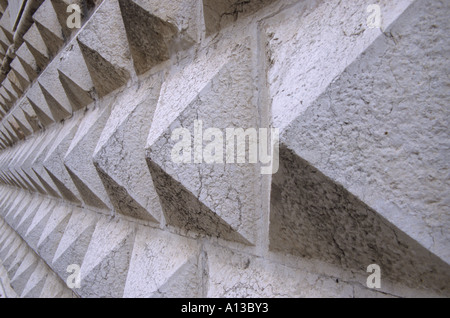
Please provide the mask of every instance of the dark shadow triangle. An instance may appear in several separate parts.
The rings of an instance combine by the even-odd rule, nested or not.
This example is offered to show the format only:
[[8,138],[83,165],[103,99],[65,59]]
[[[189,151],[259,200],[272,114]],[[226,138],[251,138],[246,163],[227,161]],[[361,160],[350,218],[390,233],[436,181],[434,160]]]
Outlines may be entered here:
[[95,193],[91,191],[87,185],[74,173],[66,166],[65,167],[73,181],[81,196],[84,202],[88,205],[96,207],[102,209],[108,209],[108,208],[105,204]]
[[131,196],[125,188],[119,184],[96,164],[94,163],[101,180],[105,188],[116,211],[119,213],[130,216],[135,218],[156,222],[158,221],[155,218],[133,198]]
[[210,236],[215,236],[227,240],[243,243],[251,246],[252,244],[220,217],[206,206],[180,183],[174,179],[169,175],[155,163],[149,159],[146,160],[149,167],[156,191],[159,196],[160,200],[167,223],[173,226],[197,233]]
[[78,40],[79,45],[93,82],[99,97],[103,97],[126,84],[130,77],[127,71],[118,68],[114,66],[104,58],[97,52],[93,50]]
[[68,97],[74,111],[76,111],[84,108],[93,102],[93,100],[89,94],[63,73],[58,69],[59,77],[60,81]]

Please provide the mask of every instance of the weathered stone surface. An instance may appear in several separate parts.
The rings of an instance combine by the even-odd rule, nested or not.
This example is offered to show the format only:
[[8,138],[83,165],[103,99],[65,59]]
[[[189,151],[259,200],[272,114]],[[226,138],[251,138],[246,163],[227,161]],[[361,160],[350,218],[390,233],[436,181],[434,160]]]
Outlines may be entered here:
[[[38,85],[33,85],[30,89],[26,97],[27,101],[28,101],[40,122],[45,126],[51,125],[54,121],[58,121],[58,116],[55,120],[54,115],[48,105],[42,90]],[[59,117],[59,121],[63,118]],[[58,115],[58,113],[55,114]],[[51,96],[50,99],[51,101]]]
[[353,297],[353,289],[351,284],[344,282],[337,282],[335,277],[328,277],[306,272],[302,270],[288,267],[272,262],[266,261],[260,258],[244,255],[228,250],[222,248],[210,247],[207,251],[208,271],[210,278],[208,285],[208,297],[250,298],[267,297],[347,297]]
[[26,232],[31,225],[31,223],[40,206],[43,202],[41,201],[39,197],[34,197],[23,215],[16,228],[19,235],[24,236]]
[[[446,104],[449,94],[442,79],[449,66],[442,50],[450,45],[450,41],[434,29],[439,25],[440,30],[449,29],[449,24],[445,14],[450,8],[448,4],[419,1],[409,7],[387,31],[387,36],[380,37],[329,86],[306,111],[293,122],[282,136],[282,141],[299,156],[305,159],[335,182],[340,184],[381,215],[448,263],[450,258],[448,247],[450,228],[450,212],[448,202],[447,172],[449,167],[446,157],[448,126],[445,119],[449,113]],[[442,12],[436,17],[432,12]]]
[[41,293],[45,283],[47,276],[49,272],[44,262],[40,260],[37,265],[34,271],[27,282],[25,287],[22,292],[21,297],[26,298],[37,298]]
[[48,105],[54,114],[56,112],[62,114],[57,117],[61,119],[60,120],[68,118],[73,112],[78,110],[83,107],[77,107],[71,108],[72,104],[69,99],[63,84],[60,79],[58,67],[57,63],[51,63],[41,75],[39,78],[39,86],[40,86]]
[[78,128],[79,121],[73,120],[72,122],[66,123],[58,133],[51,146],[45,156],[42,163],[44,169],[58,189],[62,197],[71,202],[79,203],[81,198],[81,197],[68,172],[64,165],[64,158]]
[[51,200],[48,199],[40,205],[32,221],[30,226],[27,230],[24,237],[26,241],[27,241],[31,248],[36,249],[41,236],[46,226],[51,213],[57,204]]
[[38,74],[43,70],[48,63],[52,55],[52,52],[50,52],[39,31],[36,24],[33,24],[24,36],[24,44],[29,52],[22,56],[24,61],[29,62],[30,65],[35,66]]
[[129,78],[128,73],[123,69],[116,67],[97,52],[80,41],[78,43],[88,68],[97,93],[99,97],[103,97],[122,86],[126,83]]
[[[420,0],[352,0],[201,0],[53,0],[29,1],[34,7],[17,21],[18,7],[10,1],[0,2],[0,297],[449,297],[450,291],[448,160],[448,64],[449,3],[444,1]],[[226,129],[255,129],[257,142],[245,148],[245,162],[235,163]],[[367,283],[369,264],[380,265],[381,288],[371,289]],[[81,28],[68,28],[69,4],[80,5]],[[277,128],[273,149],[265,149],[263,128]],[[186,162],[175,158],[184,134]],[[69,284],[80,267],[80,287]],[[380,28],[372,25],[380,8]],[[237,139],[239,146],[247,142]]]
[[103,108],[105,109],[98,108],[88,111],[80,124],[76,133],[65,155],[64,161],[64,165],[78,190],[84,202],[88,205],[107,210],[110,205],[108,195],[103,186],[100,178],[94,165],[93,160],[94,151],[98,141],[110,114],[110,107]]
[[18,294],[21,295],[26,286],[27,283],[35,270],[37,265],[38,259],[31,251],[25,257],[20,263],[20,265],[11,280],[11,285]]
[[75,298],[75,294],[62,282],[60,278],[55,275],[52,271],[50,271],[45,281],[45,283],[41,293],[39,296],[41,298]]
[[69,221],[61,239],[59,240],[57,249],[51,262],[56,273],[63,277],[67,274],[66,270],[69,265],[74,264],[81,265],[88,248],[93,233],[96,225],[96,217],[86,213],[79,209],[74,209],[72,213]]
[[112,0],[103,2],[95,14],[85,27],[84,31],[76,38],[80,47],[93,81],[96,89],[99,96],[102,97],[122,86],[126,84],[131,75],[133,69],[130,51],[118,1],[119,0]]
[[164,297],[186,297],[191,298],[201,296],[201,285],[199,279],[200,272],[199,263],[199,250],[198,245],[194,240],[184,238],[157,230],[150,230],[144,227],[139,227],[137,231],[124,292],[124,297],[133,298]]
[[[39,8],[33,15],[33,19],[36,23],[38,29],[44,39],[46,44],[51,46],[50,50],[55,54],[63,44],[65,39],[69,32],[68,33],[67,23],[60,23],[58,17],[58,13],[55,9],[55,7],[59,7],[58,3],[63,2],[60,0],[45,0]],[[63,12],[59,12],[60,14]]]
[[[236,44],[232,50],[217,53],[213,56],[203,55],[200,59],[169,78],[163,86],[147,144],[148,164],[158,193],[160,197],[167,223],[191,232],[208,235],[252,245],[256,238],[255,223],[257,218],[258,200],[259,195],[255,186],[260,181],[260,172],[257,164],[230,164],[225,161],[225,153],[219,162],[206,164],[202,158],[199,162],[175,163],[172,158],[172,150],[177,141],[172,138],[172,132],[179,128],[187,129],[193,137],[196,121],[203,121],[202,131],[211,128],[221,129],[225,133],[226,128],[258,128],[258,113],[256,88],[250,71],[255,57],[249,46]],[[198,78],[198,82],[192,83],[190,76]],[[210,140],[201,141],[204,147]],[[245,43],[252,40],[248,38],[241,42]],[[219,148],[225,148],[221,142]],[[210,61],[209,66],[203,63]]]
[[47,298],[58,297],[72,297],[72,293],[67,287],[54,273],[45,263],[42,259],[31,250],[26,243],[6,222],[2,221],[0,226],[5,233],[10,233],[15,243],[11,250],[8,254],[1,254],[1,259],[3,266],[0,267],[0,278],[1,282],[0,297],[5,297],[9,298],[16,297],[34,298],[41,297]]
[[71,217],[72,212],[73,208],[62,205],[57,205],[53,210],[46,223],[47,223],[41,235],[37,246],[37,250],[42,259],[44,259],[48,264],[52,261],[58,247],[60,241],[66,229],[68,222]]
[[164,21],[153,15],[132,0],[119,0],[122,15],[135,69],[139,76],[149,70],[154,66],[169,59],[170,55],[169,48],[171,42],[177,31],[173,25]]
[[161,2],[157,0],[131,0],[135,3],[150,13],[150,14],[155,16],[166,22],[174,24],[178,30],[179,41],[175,42],[173,48],[180,49],[184,49],[191,44],[200,40],[202,36],[202,30],[203,26],[202,21],[202,5],[201,1],[191,0],[172,0]]
[[127,271],[129,267],[135,235],[135,226],[131,225],[126,222],[112,219],[102,218],[97,224],[81,267],[81,286],[80,295],[86,297],[122,297],[124,291]]
[[8,276],[8,274],[4,266],[0,266],[0,280],[1,284],[0,293],[0,298],[16,298],[17,294],[14,290],[10,285],[10,280]]
[[[339,1],[302,1],[289,10],[268,20],[265,24],[265,35],[267,39],[268,79],[270,96],[272,100],[272,114],[275,127],[282,129],[312,104],[315,100],[341,72],[361,54],[374,40],[383,35],[379,28],[369,29],[366,22],[368,15],[365,8],[372,2],[363,0],[353,1]],[[382,11],[382,30],[386,29],[413,1],[407,0],[397,1],[377,1]],[[315,7],[312,13],[310,7]]]
[[17,126],[23,134],[25,138],[26,137],[32,134],[33,130],[33,129],[27,120],[25,116],[25,113],[20,109],[18,109],[12,116]]
[[383,268],[387,278],[417,287],[427,287],[434,286],[445,291],[450,282],[450,267],[444,262],[409,237],[339,185],[337,185],[315,168],[282,145],[280,151],[280,169],[273,179],[271,199],[270,249],[299,255],[306,258],[316,259],[356,270],[363,269],[365,264],[377,264]]
[[[117,214],[121,214],[149,221],[155,222],[160,218],[161,208],[153,186],[150,174],[145,161],[145,150],[141,146],[146,140],[146,135],[152,124],[152,119],[159,94],[160,82],[159,77],[151,77],[140,87],[130,88],[134,99],[130,101],[128,94],[121,94],[115,100],[115,105],[97,144],[93,157],[95,166]],[[137,178],[129,178],[130,174],[137,176]]]
[[222,28],[227,26],[241,17],[244,17],[258,10],[264,6],[276,1],[273,0],[251,0],[247,1],[229,0],[202,0],[203,4],[204,19],[207,36],[217,32]]

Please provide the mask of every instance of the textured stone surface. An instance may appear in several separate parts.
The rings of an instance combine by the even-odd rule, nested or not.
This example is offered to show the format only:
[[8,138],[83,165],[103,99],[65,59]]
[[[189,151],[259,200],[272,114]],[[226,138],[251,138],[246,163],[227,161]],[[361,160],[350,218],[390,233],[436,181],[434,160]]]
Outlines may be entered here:
[[[224,0],[110,0],[98,1],[46,0],[39,3],[21,34],[12,29],[7,1],[0,1],[0,184],[0,297],[439,297],[450,297],[448,168],[448,64],[449,1],[415,0],[380,0],[382,29],[368,27],[370,0]],[[226,129],[260,129],[279,128],[279,149],[270,152],[275,175],[262,175],[263,153],[250,163],[250,146],[246,151],[246,163],[231,163],[226,153]],[[190,163],[174,161],[173,152],[181,137],[172,134],[179,128],[184,128],[191,146]],[[82,28],[70,30],[66,24],[68,3],[81,5]],[[381,289],[367,287],[367,266],[377,263],[381,269]],[[66,283],[74,277],[67,268],[80,268],[80,287]]]
[[[204,55],[198,64],[191,65],[167,80],[163,88],[155,114],[160,120],[154,122],[150,132],[147,155],[149,166],[157,191],[160,196],[167,223],[186,230],[250,244],[256,239],[254,225],[257,218],[258,199],[259,195],[256,185],[261,178],[258,165],[252,164],[228,164],[224,163],[206,164],[191,163],[183,164],[174,163],[172,159],[172,150],[176,142],[170,136],[176,128],[186,128],[194,135],[194,126],[196,119],[203,122],[202,130],[217,128],[225,132],[226,128],[240,127],[247,128],[258,127],[258,113],[256,87],[251,71],[255,56],[250,48],[246,45],[230,43],[233,49],[210,56]],[[157,140],[153,141],[159,130],[165,123],[168,127]],[[192,76],[200,81],[192,85],[188,78]],[[191,99],[185,99],[184,89],[193,95]],[[201,63],[207,60],[211,62],[207,69]],[[240,43],[251,43],[251,38],[246,38]],[[184,101],[176,103],[176,99],[183,97]],[[198,89],[197,95],[193,94],[192,88]]]
[[153,15],[132,0],[119,0],[119,3],[130,48],[133,59],[135,70],[139,76],[149,70],[158,64],[169,59],[169,47],[177,31],[175,27]]
[[185,297],[192,298],[202,296],[201,289],[199,255],[199,251],[198,244],[193,240],[187,239],[157,230],[148,230],[141,226],[137,231],[125,287],[124,297],[140,298],[157,297]]
[[[272,100],[272,107],[274,126],[282,129],[305,110],[328,86],[350,64],[377,38],[383,34],[379,29],[369,29],[366,24],[366,7],[373,2],[364,0],[332,1],[303,1],[296,5],[290,10],[283,12],[264,23],[267,40],[267,57],[269,61],[268,79],[270,86],[270,96]],[[382,11],[382,30],[386,29],[412,1],[407,0],[377,2]]]
[[118,220],[101,219],[97,224],[81,267],[81,285],[82,283],[81,295],[85,297],[122,297],[125,286],[126,276],[130,262],[135,233],[134,226]]
[[376,263],[384,269],[385,276],[397,281],[417,287],[427,287],[434,286],[445,291],[450,282],[450,269],[448,265],[402,232],[343,188],[330,180],[315,168],[282,145],[280,151],[281,168],[273,178],[271,204],[270,249],[283,251],[309,258],[318,259],[356,270],[365,268],[363,264]]
[[208,292],[208,297],[236,297],[240,298],[271,297],[352,297],[353,289],[350,284],[336,282],[336,278],[330,277],[326,277],[296,269],[290,268],[276,263],[266,262],[262,259],[244,255],[232,251],[219,248],[212,248],[207,251],[208,267],[208,271],[211,277]]
[[207,35],[214,34],[222,28],[227,26],[239,18],[244,17],[273,2],[276,2],[273,0],[251,0],[247,1],[227,0],[202,0],[205,26]]
[[193,42],[199,41],[202,36],[202,31],[203,25],[201,22],[202,18],[201,11],[202,5],[201,1],[193,0],[173,0],[161,2],[157,0],[131,0],[143,8],[151,14],[166,22],[172,23],[178,30],[179,34],[179,39],[173,43],[174,48],[183,48]]
[[[0,268],[0,298],[14,298],[18,297],[31,298],[46,297],[44,298],[63,297],[68,298],[73,297],[73,293],[67,287],[63,281],[55,275],[51,268],[46,265],[27,245],[25,241],[13,230],[9,226],[9,225],[1,219],[0,226],[4,233],[10,233],[8,237],[11,237],[18,244],[11,247],[9,253],[3,253],[3,249],[1,255],[3,264]],[[4,237],[2,237],[0,242],[5,243]],[[12,231],[7,231],[8,227]]]
[[[121,94],[113,101],[114,105],[105,128],[100,136],[93,155],[94,164],[110,197],[116,213],[155,222],[160,216],[160,205],[152,184],[151,177],[145,162],[145,149],[139,146],[145,143],[147,133],[152,122],[152,118],[159,94],[160,81],[159,77],[152,77],[142,86],[135,86],[131,88],[133,99],[130,103],[129,94]],[[130,179],[130,173],[138,177]]]
[[[447,102],[449,94],[444,77],[449,68],[443,50],[449,47],[450,43],[441,33],[448,30],[450,26],[445,16],[450,10],[448,3],[417,1],[387,31],[387,35],[379,38],[329,86],[325,92],[299,117],[291,124],[282,137],[287,146],[335,181],[343,186],[402,230],[447,262],[450,261],[449,248],[450,213],[448,202],[448,179],[447,172],[449,168],[447,157],[448,145],[448,111]],[[442,12],[437,18],[430,12]]]

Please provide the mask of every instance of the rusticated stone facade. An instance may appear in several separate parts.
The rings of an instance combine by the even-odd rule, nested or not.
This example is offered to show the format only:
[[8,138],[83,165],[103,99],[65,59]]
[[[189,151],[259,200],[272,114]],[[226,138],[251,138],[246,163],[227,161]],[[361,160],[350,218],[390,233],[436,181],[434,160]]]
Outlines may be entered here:
[[[0,0],[0,297],[450,297],[450,1],[439,0]],[[277,129],[280,139],[269,145],[273,174],[262,173],[266,163],[251,159],[249,143],[244,162],[207,162],[208,145],[215,141],[222,146],[222,136],[210,133],[230,129]],[[174,132],[192,132],[193,152],[185,163],[174,160],[174,149],[180,144]],[[367,285],[367,267],[373,263],[381,268],[381,289]],[[380,7],[378,27],[371,24],[371,7]],[[214,148],[215,154],[230,151],[224,132],[223,146]],[[79,28],[70,24],[80,17]]]

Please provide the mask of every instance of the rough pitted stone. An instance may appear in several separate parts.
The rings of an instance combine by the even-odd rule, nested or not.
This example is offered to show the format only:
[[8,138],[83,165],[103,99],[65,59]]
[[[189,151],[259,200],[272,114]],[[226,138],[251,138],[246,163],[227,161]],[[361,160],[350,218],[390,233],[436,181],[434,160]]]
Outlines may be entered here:
[[79,203],[81,199],[81,196],[78,192],[77,188],[73,182],[68,171],[64,165],[64,158],[77,131],[79,122],[75,120],[65,124],[58,133],[51,146],[45,156],[42,163],[44,169],[58,189],[61,195],[67,200],[72,202]]
[[27,282],[25,287],[22,293],[21,297],[26,298],[37,298],[41,293],[45,283],[45,281],[49,272],[45,264],[41,259],[38,263],[34,271]]
[[16,169],[20,169],[28,180],[35,188],[38,192],[46,191],[42,194],[49,194],[56,197],[60,197],[57,191],[57,187],[53,183],[48,175],[43,173],[42,161],[44,160],[46,152],[49,149],[51,140],[54,136],[54,132],[48,131],[33,141],[31,145],[24,144],[26,151],[20,161],[16,166]]
[[[164,210],[166,222],[184,230],[248,244],[253,244],[256,238],[255,231],[259,195],[255,186],[261,177],[258,165],[252,164],[227,164],[223,155],[223,163],[210,164],[200,163],[175,163],[172,159],[172,150],[176,142],[170,136],[176,128],[186,128],[194,135],[194,122],[198,120],[203,122],[203,129],[214,128],[221,129],[224,133],[227,128],[258,128],[258,113],[256,88],[250,71],[255,57],[249,46],[230,43],[233,49],[213,56],[204,56],[196,63],[169,78],[163,88],[155,115],[159,120],[155,120],[149,136],[147,154],[149,167]],[[207,74],[211,77],[202,77],[199,82],[192,85],[188,76],[195,76],[196,72],[200,75]],[[155,142],[154,140],[163,124],[168,126]],[[202,64],[206,60],[218,59],[205,69]],[[164,113],[169,113],[174,120],[170,123]],[[252,39],[246,38],[241,43],[249,43]],[[220,68],[208,69],[220,64]],[[183,103],[177,103],[177,99],[183,99]],[[198,87],[197,92],[191,90]]]
[[22,92],[20,91],[16,91],[17,87],[14,87],[11,82],[7,77],[3,82],[3,86],[5,90],[11,94],[14,99],[16,99],[20,96]]
[[[146,135],[152,123],[152,118],[156,105],[161,83],[159,77],[150,77],[145,86],[129,88],[133,91],[133,98],[131,102],[127,94],[119,95],[115,101],[115,106],[98,141],[93,157],[96,168],[113,204],[116,213],[155,222],[160,218],[161,208],[156,193],[153,189],[152,180],[145,159],[145,149],[139,146],[146,142]],[[140,177],[137,178],[129,178],[130,173]]]
[[[144,227],[139,227],[136,234],[130,265],[124,293],[124,297],[132,298],[165,297],[187,297],[192,298],[201,296],[199,276],[199,250],[198,245],[194,240],[184,238],[157,230],[149,230]],[[170,286],[166,286],[176,284],[180,285]]]
[[24,98],[19,105],[19,109],[17,109],[18,113],[23,112],[24,115],[27,123],[32,127],[33,132],[38,132],[41,128],[39,120],[36,114],[28,100],[28,99]]
[[[448,174],[448,109],[447,60],[450,4],[445,1],[419,0],[381,0],[376,3],[381,10],[381,28],[370,28],[370,0],[164,0],[32,0],[33,9],[23,11],[27,29],[14,29],[8,1],[0,0],[0,263],[0,297],[446,297],[450,295]],[[274,175],[262,175],[264,163],[210,163],[205,159],[179,164],[172,157],[174,129],[186,128],[194,138],[194,124],[201,121],[203,134],[209,128],[219,128],[226,143],[226,128],[279,128],[280,146],[271,150]],[[367,265],[378,264],[381,268],[381,289],[367,287]],[[76,3],[81,9],[81,28],[69,29],[67,5]],[[81,288],[67,284],[69,265],[81,267]],[[202,140],[203,150],[212,150],[210,140]]]
[[47,221],[47,223],[38,241],[37,250],[42,259],[44,259],[47,263],[51,263],[58,247],[60,241],[65,231],[67,225],[72,213],[73,208],[62,205],[63,206],[56,206],[53,210]]
[[135,69],[138,75],[142,74],[149,70],[156,65],[169,59],[170,55],[169,48],[171,42],[177,31],[175,27],[171,24],[166,22],[151,14],[132,0],[119,0],[119,3],[130,48],[133,59]]
[[7,229],[11,230],[12,237],[16,243],[12,248],[9,254],[5,255],[1,254],[1,260],[3,265],[0,269],[0,279],[2,283],[2,287],[7,293],[6,297],[23,297],[28,298],[45,297],[72,297],[72,293],[67,287],[54,273],[37,254],[30,249],[26,243],[8,224],[4,223],[2,229],[6,231]]
[[16,123],[16,124],[25,137],[31,135],[33,131],[33,130],[29,123],[28,123],[24,113],[22,110],[18,109],[19,110],[15,113],[17,114],[12,115],[14,120]]
[[384,269],[385,276],[415,287],[427,287],[434,286],[441,290],[446,290],[450,282],[450,269],[448,265],[402,232],[343,188],[330,180],[315,168],[282,145],[280,151],[280,169],[273,178],[271,203],[270,248],[276,250],[299,255],[306,258],[318,259],[357,270],[364,266],[360,265],[376,263]]
[[81,280],[82,288],[80,294],[85,297],[122,297],[125,288],[126,276],[129,267],[135,235],[135,226],[123,221],[111,219],[102,218],[97,224],[81,267]]
[[18,294],[21,295],[26,286],[26,285],[36,268],[38,262],[38,258],[30,251],[21,262],[21,263],[14,275],[11,281],[11,285]]
[[75,298],[75,295],[53,271],[50,271],[45,281],[45,283],[41,293],[39,296],[41,298]]
[[78,43],[88,68],[97,93],[99,97],[103,97],[125,84],[129,78],[129,74],[124,69],[116,67],[97,52],[84,44],[83,42],[79,41]]
[[[450,95],[445,88],[445,81],[441,80],[449,69],[443,50],[450,47],[450,41],[434,28],[438,25],[444,30],[450,27],[446,15],[450,10],[449,4],[419,1],[408,8],[402,16],[386,31],[387,35],[379,38],[355,61],[348,67],[306,111],[293,122],[282,136],[282,141],[299,156],[307,160],[335,182],[341,184],[364,202],[417,241],[448,263],[450,259],[448,247],[450,231],[450,212],[448,202],[447,172],[450,167],[446,158],[449,130],[445,119],[449,113],[446,103]],[[432,12],[442,12],[436,17]]]
[[[335,0],[331,1],[302,1],[289,10],[281,14],[282,18],[276,16],[264,22],[267,41],[267,48],[269,92],[272,99],[272,107],[274,126],[282,129],[305,110],[351,62],[361,54],[374,40],[382,35],[381,29],[371,29],[367,27],[366,20],[368,16],[366,9],[368,5],[374,3],[366,0],[352,0],[342,1]],[[409,0],[386,0],[377,2],[382,11],[382,30],[386,29],[413,1]],[[316,8],[311,12],[310,7]]]
[[[97,90],[101,97],[110,92],[124,85],[130,77],[133,69],[131,55],[129,47],[118,0],[111,0],[102,2],[96,13],[86,25],[84,31],[77,38],[81,48],[95,85],[101,85],[106,87]],[[108,90],[105,92],[101,91],[104,89]],[[109,81],[106,83],[101,83],[105,81]]]
[[56,203],[48,199],[40,205],[28,229],[24,236],[31,248],[36,249],[41,236],[47,224],[49,218],[52,212],[56,205]]
[[0,290],[0,298],[16,298],[18,294],[14,291],[10,285],[10,280],[8,276],[8,274],[4,266],[0,266],[0,280],[2,288]]
[[9,276],[11,280],[15,275],[19,267],[21,266],[22,262],[26,256],[30,251],[29,247],[21,241],[22,245],[21,243],[18,248],[11,254],[9,259],[7,258],[6,257],[6,262],[10,261],[10,264],[7,269],[8,273],[8,277]]
[[36,114],[38,119],[44,126],[48,126],[58,119],[54,119],[53,114],[51,110],[48,105],[42,90],[41,91],[40,85],[35,85],[30,88],[26,97],[28,102],[31,106],[33,110]]
[[153,15],[164,21],[175,25],[178,30],[180,39],[179,39],[178,43],[174,43],[176,49],[183,49],[195,42],[199,41],[202,34],[202,23],[201,8],[202,4],[201,1],[193,0],[173,0],[161,2],[158,0],[131,0]]
[[[39,78],[39,85],[43,92],[47,92],[45,95],[49,107],[56,107],[52,105],[57,103],[57,107],[61,109],[63,115],[62,119],[65,119],[70,116],[73,112],[78,110],[82,108],[82,107],[75,105],[75,107],[70,107],[74,104],[70,102],[70,101],[63,84],[64,84],[60,79],[60,73],[58,69],[59,65],[53,62],[46,69]],[[50,97],[54,101],[50,103]]]
[[[79,91],[78,88],[88,93],[92,97],[92,92],[94,85],[89,73],[89,70],[81,49],[77,41],[73,41],[60,53],[60,61],[58,64],[58,69],[60,73],[60,79],[66,90],[74,90],[72,93],[74,98],[84,98],[84,94]],[[72,87],[71,83],[75,83],[77,87]],[[69,82],[65,83],[66,77]],[[71,97],[68,93],[69,98]]]
[[24,91],[27,88],[32,80],[27,72],[25,68],[20,61],[19,57],[15,56],[17,57],[12,61],[10,65],[12,70],[11,69],[11,73],[15,75],[18,81],[21,85],[21,87]]
[[237,298],[280,297],[352,297],[353,293],[353,288],[351,284],[342,281],[338,283],[335,277],[328,277],[294,268],[290,268],[273,262],[268,262],[256,257],[245,255],[221,248],[214,248],[212,247],[207,249],[207,254],[208,270],[210,277],[210,283],[208,291],[208,296],[214,298],[220,297]]
[[64,164],[84,202],[88,205],[107,210],[110,204],[108,195],[102,184],[101,180],[93,163],[92,158],[98,140],[105,126],[107,120],[110,114],[110,108],[108,107],[103,109],[97,108],[89,111],[83,119],[79,126],[77,131],[65,156]]
[[65,119],[71,115],[71,112],[66,108],[40,83],[38,85],[44,97],[46,103],[52,115],[52,116],[56,122],[61,122]]
[[60,241],[51,263],[56,273],[62,277],[67,274],[66,270],[69,265],[73,264],[82,265],[86,253],[96,225],[96,217],[86,213],[79,209],[74,209],[63,235]]
[[55,9],[55,4],[63,1],[57,0],[46,0],[33,15],[33,19],[36,23],[37,27],[45,41],[49,45],[53,45],[53,52],[57,52],[64,42],[64,39],[67,34],[68,33],[64,34],[64,32],[69,29],[66,27],[66,23],[60,24],[58,17],[58,13]]
[[246,1],[234,0],[202,0],[203,4],[204,19],[207,36],[216,32],[235,21],[239,18],[244,17],[258,10],[264,6],[276,1],[273,0],[250,0]]
[[42,202],[39,198],[35,197],[34,197],[32,201],[29,206],[28,206],[19,223],[16,228],[19,235],[24,236],[26,232],[30,226],[32,221]]
[[37,24],[33,24],[24,36],[24,44],[26,47],[28,52],[24,51],[24,55],[20,56],[30,65],[35,66],[37,73],[40,73],[45,67],[47,65],[51,55],[36,25]]

